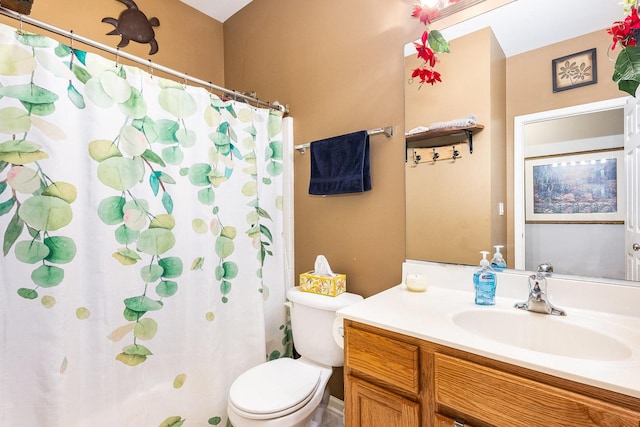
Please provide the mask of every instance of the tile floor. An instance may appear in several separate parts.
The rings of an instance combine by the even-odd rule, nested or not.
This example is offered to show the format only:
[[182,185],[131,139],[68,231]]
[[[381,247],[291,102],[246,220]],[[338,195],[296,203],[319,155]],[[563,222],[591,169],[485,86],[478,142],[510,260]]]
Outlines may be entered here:
[[327,409],[324,414],[323,418],[322,427],[343,427],[344,425],[343,419],[342,415],[335,411]]

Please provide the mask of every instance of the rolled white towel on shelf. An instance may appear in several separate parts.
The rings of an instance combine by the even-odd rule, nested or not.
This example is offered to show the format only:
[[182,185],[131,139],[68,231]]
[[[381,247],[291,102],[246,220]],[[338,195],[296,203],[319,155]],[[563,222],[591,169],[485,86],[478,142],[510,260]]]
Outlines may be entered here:
[[448,121],[436,122],[429,125],[429,130],[448,128],[452,128],[469,126],[477,124],[477,116],[473,115],[468,115],[461,118],[456,119]]
[[414,128],[408,131],[407,131],[405,135],[408,136],[420,133],[425,132],[429,130],[429,127],[423,126],[418,126]]

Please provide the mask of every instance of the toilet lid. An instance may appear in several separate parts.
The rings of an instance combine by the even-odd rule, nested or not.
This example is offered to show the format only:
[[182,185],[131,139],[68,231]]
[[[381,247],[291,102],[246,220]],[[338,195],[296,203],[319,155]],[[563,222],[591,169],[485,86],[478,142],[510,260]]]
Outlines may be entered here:
[[250,369],[238,377],[230,387],[229,398],[234,407],[248,414],[255,415],[255,418],[266,418],[266,416],[283,416],[296,410],[308,402],[314,394],[318,387],[321,380],[321,370],[317,368],[289,358],[282,358],[267,362]]

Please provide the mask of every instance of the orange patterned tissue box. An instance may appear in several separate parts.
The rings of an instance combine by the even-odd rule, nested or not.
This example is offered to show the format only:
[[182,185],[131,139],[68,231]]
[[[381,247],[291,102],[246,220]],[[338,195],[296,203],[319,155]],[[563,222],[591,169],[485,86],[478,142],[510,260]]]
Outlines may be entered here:
[[301,291],[319,294],[329,296],[336,296],[346,291],[346,274],[336,274],[333,276],[327,276],[315,275],[313,271],[300,274],[299,281],[299,287]]

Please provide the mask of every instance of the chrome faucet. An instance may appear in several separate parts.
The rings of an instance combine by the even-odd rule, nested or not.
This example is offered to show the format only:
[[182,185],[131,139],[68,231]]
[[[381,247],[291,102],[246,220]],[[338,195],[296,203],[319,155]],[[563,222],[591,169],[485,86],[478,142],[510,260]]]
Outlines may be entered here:
[[547,286],[546,277],[550,276],[553,271],[553,266],[549,263],[545,263],[538,266],[536,274],[530,275],[528,279],[529,287],[529,296],[526,302],[518,303],[514,304],[516,308],[539,313],[566,316],[566,312],[563,310],[555,307],[549,300],[547,293]]

